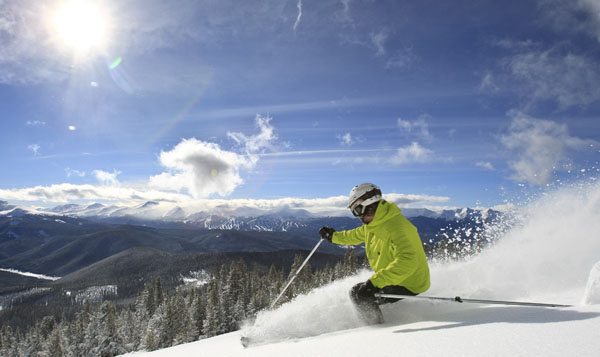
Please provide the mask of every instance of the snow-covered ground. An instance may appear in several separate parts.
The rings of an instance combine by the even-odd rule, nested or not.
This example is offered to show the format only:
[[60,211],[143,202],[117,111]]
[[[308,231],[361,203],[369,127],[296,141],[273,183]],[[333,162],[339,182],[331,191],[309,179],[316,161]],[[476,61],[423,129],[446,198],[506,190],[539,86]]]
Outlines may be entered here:
[[[434,296],[539,302],[574,305],[566,308],[525,307],[408,300],[384,306],[385,324],[365,327],[357,316],[347,294],[352,285],[369,277],[369,271],[320,288],[273,311],[264,312],[237,332],[149,353],[133,353],[137,356],[416,356],[600,356],[600,184],[592,184],[566,188],[544,196],[523,208],[509,230],[495,246],[467,262],[432,265],[432,288],[423,295]],[[244,349],[240,343],[241,335],[249,337],[255,344]]]
[[28,272],[24,272],[14,269],[0,268],[0,271],[19,275],[29,277],[31,277],[43,280],[49,280],[54,281],[60,279],[60,277],[47,276],[47,275],[32,273]]

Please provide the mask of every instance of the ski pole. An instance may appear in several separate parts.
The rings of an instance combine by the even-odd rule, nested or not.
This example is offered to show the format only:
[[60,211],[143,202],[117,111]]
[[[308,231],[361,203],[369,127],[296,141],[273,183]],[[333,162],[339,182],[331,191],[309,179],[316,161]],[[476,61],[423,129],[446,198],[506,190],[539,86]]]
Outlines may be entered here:
[[285,286],[281,292],[274,301],[270,304],[270,309],[272,309],[287,289],[291,284],[314,253],[323,241],[325,239],[320,239],[318,243],[315,246],[301,265],[297,270],[295,273]]
[[426,300],[437,300],[453,302],[464,303],[494,304],[501,305],[514,305],[523,306],[546,307],[570,307],[573,305],[568,305],[545,303],[526,302],[506,301],[496,300],[474,299],[464,299],[458,296],[453,298],[449,297],[442,297],[420,296],[403,295],[380,293],[375,293],[374,296],[381,298],[387,298],[410,299],[417,300],[421,299]]

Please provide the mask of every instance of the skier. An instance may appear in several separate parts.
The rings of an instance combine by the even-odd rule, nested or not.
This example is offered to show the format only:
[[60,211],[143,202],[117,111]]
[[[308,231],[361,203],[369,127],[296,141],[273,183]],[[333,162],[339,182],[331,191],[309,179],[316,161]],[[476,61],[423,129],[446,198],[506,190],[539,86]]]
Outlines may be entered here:
[[378,305],[395,302],[402,299],[376,298],[374,294],[379,293],[406,295],[416,295],[424,292],[430,287],[430,279],[429,268],[421,241],[416,227],[403,216],[400,209],[393,203],[382,199],[381,190],[376,185],[369,183],[364,183],[354,187],[350,192],[348,206],[352,213],[362,221],[363,225],[355,229],[338,232],[330,227],[322,227],[319,231],[319,235],[330,242],[342,245],[357,245],[365,242],[366,256],[374,273],[367,281],[354,285],[350,292],[351,299],[355,303],[362,318],[369,324],[383,323],[383,315]]

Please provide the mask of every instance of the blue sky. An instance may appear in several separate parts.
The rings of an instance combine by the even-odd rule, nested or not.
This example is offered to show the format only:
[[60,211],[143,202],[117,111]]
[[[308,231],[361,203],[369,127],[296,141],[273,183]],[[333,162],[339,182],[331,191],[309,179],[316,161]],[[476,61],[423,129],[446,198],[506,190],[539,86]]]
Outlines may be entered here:
[[491,206],[503,204],[522,194],[573,180],[597,176],[600,134],[600,4],[597,0],[455,1],[298,0],[228,1],[80,0],[74,13],[79,22],[57,15],[70,1],[0,0],[0,133],[1,153],[0,199],[15,203],[50,206],[67,202],[116,202],[230,200],[237,202],[307,200],[318,204],[320,199],[344,196],[358,183],[371,181],[409,206]]

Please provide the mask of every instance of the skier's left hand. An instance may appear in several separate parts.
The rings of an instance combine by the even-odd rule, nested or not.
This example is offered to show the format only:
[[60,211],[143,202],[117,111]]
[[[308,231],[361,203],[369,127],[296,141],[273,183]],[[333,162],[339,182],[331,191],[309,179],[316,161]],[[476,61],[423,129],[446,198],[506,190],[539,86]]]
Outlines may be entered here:
[[370,280],[368,280],[364,283],[362,283],[362,285],[358,288],[357,295],[364,298],[374,298],[374,294],[380,291],[381,289],[374,286]]

